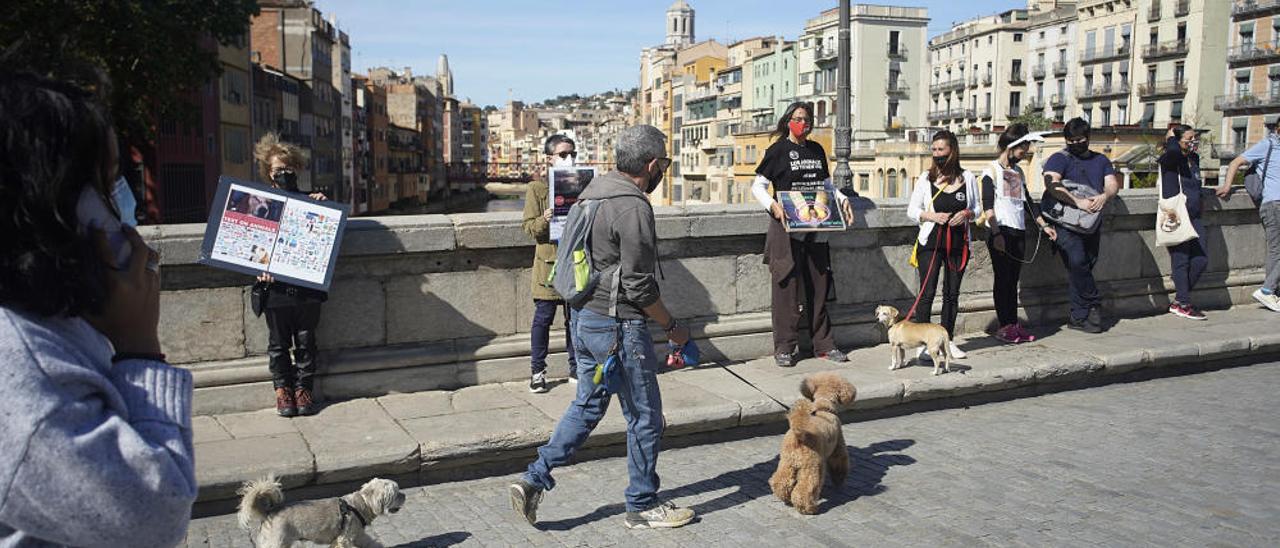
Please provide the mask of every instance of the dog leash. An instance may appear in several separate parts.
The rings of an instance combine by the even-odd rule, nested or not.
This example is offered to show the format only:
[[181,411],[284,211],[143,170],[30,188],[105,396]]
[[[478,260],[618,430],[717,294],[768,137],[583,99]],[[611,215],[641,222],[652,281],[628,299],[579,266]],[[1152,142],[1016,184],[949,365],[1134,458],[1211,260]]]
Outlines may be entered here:
[[790,411],[791,407],[775,398],[754,384],[732,370],[725,365],[720,365],[724,370],[752,388],[764,395],[788,411]]

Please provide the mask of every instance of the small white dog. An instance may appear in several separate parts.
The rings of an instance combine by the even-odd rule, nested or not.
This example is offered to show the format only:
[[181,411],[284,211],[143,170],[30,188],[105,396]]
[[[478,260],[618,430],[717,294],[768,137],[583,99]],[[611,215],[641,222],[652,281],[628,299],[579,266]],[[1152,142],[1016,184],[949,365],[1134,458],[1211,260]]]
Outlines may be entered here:
[[883,305],[876,308],[875,313],[878,321],[886,326],[892,353],[890,370],[895,370],[906,366],[906,350],[925,346],[934,364],[933,375],[939,375],[945,372],[950,372],[950,339],[945,328],[933,323],[916,323],[909,320],[899,320],[900,312],[894,306]]
[[374,548],[383,546],[365,532],[374,518],[385,513],[397,513],[405,502],[405,496],[394,481],[378,478],[368,481],[357,491],[338,498],[285,504],[281,485],[273,476],[248,482],[237,492],[242,496],[238,513],[240,527],[251,532],[255,546],[259,548],[286,548],[301,540],[338,547]]

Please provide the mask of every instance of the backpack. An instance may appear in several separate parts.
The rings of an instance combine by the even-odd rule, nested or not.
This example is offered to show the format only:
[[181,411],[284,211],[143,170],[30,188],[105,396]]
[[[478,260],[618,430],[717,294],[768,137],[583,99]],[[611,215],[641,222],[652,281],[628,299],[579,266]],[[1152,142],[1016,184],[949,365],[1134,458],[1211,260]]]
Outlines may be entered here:
[[[607,200],[601,199],[580,199],[571,207],[566,219],[558,245],[556,259],[551,275],[551,285],[567,304],[575,308],[581,308],[591,299],[604,273],[593,269],[591,246],[592,226],[599,208]],[[616,315],[616,305],[619,291],[621,269],[615,264],[610,275],[610,316]]]
[[1268,142],[1268,147],[1265,159],[1260,169],[1256,162],[1246,173],[1244,180],[1244,185],[1248,194],[1254,203],[1255,207],[1260,206],[1262,202],[1263,188],[1265,185],[1265,180],[1266,172],[1268,168],[1272,150],[1275,146],[1275,143],[1271,142],[1271,136],[1263,138]]

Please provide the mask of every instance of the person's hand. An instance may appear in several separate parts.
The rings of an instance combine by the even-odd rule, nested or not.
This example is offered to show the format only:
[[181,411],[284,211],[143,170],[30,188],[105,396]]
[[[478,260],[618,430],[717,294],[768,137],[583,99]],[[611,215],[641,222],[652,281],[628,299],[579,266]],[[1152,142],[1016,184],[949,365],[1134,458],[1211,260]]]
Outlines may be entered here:
[[258,282],[273,283],[275,279],[269,273],[263,272],[257,278]]
[[1051,241],[1056,241],[1057,237],[1057,233],[1056,228],[1047,225],[1042,228],[1043,232],[1047,235]]
[[770,206],[770,212],[774,218],[781,222],[785,222],[785,215],[783,207],[779,203],[775,201]]
[[324,201],[328,200],[327,196],[320,192],[316,192],[309,195],[310,198],[316,200]]
[[1002,253],[1005,252],[1006,248],[1005,237],[1003,233],[994,235],[992,238],[992,245],[993,249]]
[[841,203],[841,211],[847,226],[853,225],[856,219],[854,210],[851,201],[846,200]]
[[136,230],[127,225],[122,228],[133,251],[126,270],[115,270],[112,250],[103,231],[94,229],[92,235],[99,258],[106,266],[107,298],[100,314],[84,316],[86,320],[110,341],[116,353],[147,354],[159,354],[161,349],[158,334],[160,284],[158,266],[153,270],[149,265],[158,265],[160,254],[148,247]]
[[549,222],[553,215],[553,208],[548,208],[543,212],[542,219]]
[[1074,198],[1074,203],[1076,208],[1083,210],[1089,210],[1091,206],[1092,202],[1092,198]]
[[1175,126],[1170,126],[1166,134],[1165,139],[1170,138],[1175,136]]
[[1230,184],[1221,184],[1215,188],[1215,194],[1220,198],[1225,199],[1229,199],[1232,192],[1232,188]]
[[949,226],[958,226],[967,223],[973,211],[968,210],[963,210],[951,216],[948,222]]
[[1102,210],[1108,199],[1107,194],[1101,194],[1086,200],[1087,207],[1083,208],[1091,212],[1098,212]]
[[690,333],[688,327],[681,325],[677,325],[672,330],[667,333],[669,340],[677,345],[684,345],[690,340]]

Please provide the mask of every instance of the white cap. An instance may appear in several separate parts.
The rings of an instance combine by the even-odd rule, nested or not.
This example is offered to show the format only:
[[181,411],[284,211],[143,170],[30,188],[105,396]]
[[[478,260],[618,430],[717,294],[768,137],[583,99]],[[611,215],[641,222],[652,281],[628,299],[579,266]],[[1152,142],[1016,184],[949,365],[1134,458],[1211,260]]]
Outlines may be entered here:
[[1039,131],[1035,132],[1031,132],[1024,136],[1016,140],[1007,146],[1006,149],[1010,149],[1025,143],[1034,142],[1041,142],[1045,141],[1045,137],[1054,133],[1056,133],[1051,131]]

